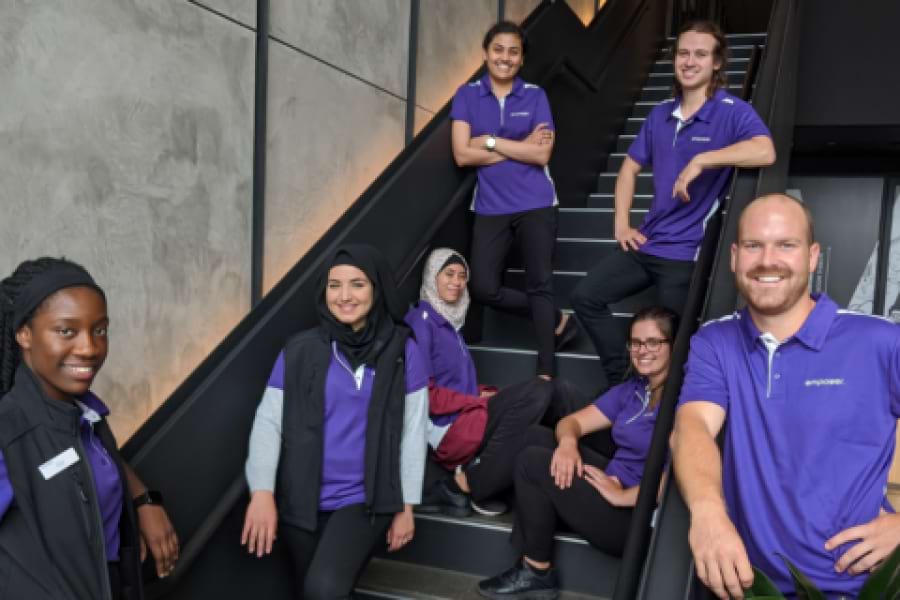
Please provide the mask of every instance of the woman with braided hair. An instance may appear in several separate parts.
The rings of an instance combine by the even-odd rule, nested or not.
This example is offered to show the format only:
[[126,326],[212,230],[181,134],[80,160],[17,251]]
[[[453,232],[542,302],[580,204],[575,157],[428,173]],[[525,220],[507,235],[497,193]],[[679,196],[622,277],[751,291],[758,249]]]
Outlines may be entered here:
[[64,259],[46,257],[21,263],[12,275],[0,281],[0,598],[39,600],[137,600],[143,598],[139,563],[147,545],[153,553],[160,577],[171,572],[178,553],[178,540],[156,492],[149,492],[118,454],[114,438],[105,418],[110,411],[89,389],[108,353],[106,295],[82,266]]

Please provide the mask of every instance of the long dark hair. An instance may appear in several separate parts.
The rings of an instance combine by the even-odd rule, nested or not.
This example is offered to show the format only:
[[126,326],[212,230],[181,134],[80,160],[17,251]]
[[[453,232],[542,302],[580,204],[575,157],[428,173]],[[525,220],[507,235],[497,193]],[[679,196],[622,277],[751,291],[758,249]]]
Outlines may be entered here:
[[[35,277],[61,267],[80,270],[89,278],[89,273],[80,265],[64,258],[42,257],[34,260],[27,260],[19,264],[11,275],[0,281],[0,397],[6,394],[13,386],[16,369],[21,361],[21,352],[15,337],[17,325],[14,318],[15,304],[21,292]],[[34,315],[43,306],[43,302],[27,314],[21,324],[30,323]]]
[[[712,78],[707,88],[707,97],[712,97],[718,89],[723,89],[727,87],[727,62],[728,54],[727,39],[719,25],[712,21],[706,20],[695,20],[687,23],[681,28],[672,45],[670,51],[674,67],[681,35],[687,32],[692,32],[709,34],[715,39],[716,43],[713,53],[714,58],[720,63],[720,67],[714,71]],[[682,93],[682,88],[676,77],[673,83],[674,94],[679,97]]]

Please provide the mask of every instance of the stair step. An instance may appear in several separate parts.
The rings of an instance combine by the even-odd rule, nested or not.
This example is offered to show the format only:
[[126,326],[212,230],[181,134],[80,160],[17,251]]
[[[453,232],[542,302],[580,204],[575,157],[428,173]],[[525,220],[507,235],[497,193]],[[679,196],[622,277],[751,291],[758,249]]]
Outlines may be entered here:
[[628,135],[633,135],[638,134],[644,123],[646,119],[642,116],[638,117],[637,116],[627,117],[623,134]]
[[[729,45],[728,54],[728,60],[730,61],[736,59],[748,59],[751,57],[753,50],[756,46],[755,44],[742,44],[740,45]],[[665,48],[661,49],[657,56],[657,60],[671,60],[668,44]],[[764,46],[764,44],[760,44],[759,45]]]
[[[601,192],[591,193],[588,197],[587,203],[589,208],[614,208],[614,194],[611,190],[607,192]],[[653,199],[653,193],[636,193],[633,198],[632,205],[633,209],[640,209],[644,210],[649,209]]]
[[[536,350],[534,329],[530,319],[503,312],[490,308],[485,308],[483,319],[483,337],[478,346],[496,348],[506,348],[520,350]],[[584,330],[580,330],[575,340],[563,349],[563,354],[575,354],[589,356],[596,356],[596,351],[588,335]],[[633,313],[614,313],[615,318],[613,329],[610,334],[622,339],[623,345],[627,335],[628,326]],[[566,312],[572,313],[568,308]]]
[[[673,89],[671,85],[671,80],[668,85],[655,85],[642,88],[641,94],[639,100],[645,102],[649,101],[654,102],[659,102],[673,97]],[[744,84],[739,84],[728,84],[727,90],[733,95],[740,96]]]
[[[613,193],[615,190],[615,184],[617,175],[617,171],[606,172],[598,174],[598,183],[597,192],[604,193]],[[652,173],[643,171],[638,174],[635,189],[635,194],[648,194],[652,195],[654,191]]]
[[[651,69],[651,74],[658,73],[666,73],[671,76],[673,73],[673,63],[671,59],[667,58],[655,62]],[[749,58],[737,58],[729,57],[727,64],[729,71],[736,71],[745,72],[749,65]]]
[[[568,271],[554,270],[553,275],[554,296],[557,306],[562,309],[567,309],[571,308],[569,297],[580,279],[586,275],[586,271]],[[634,313],[640,308],[653,302],[655,295],[649,290],[626,299],[619,303],[611,305],[612,312],[621,313]],[[525,290],[524,270],[512,268],[505,271],[504,278],[504,284],[519,290]]]
[[638,134],[622,134],[617,137],[615,152],[627,152],[633,142],[636,138]]
[[[393,560],[372,559],[362,576],[355,591],[355,598],[367,600],[482,600],[476,589],[478,583],[483,577],[448,570],[429,567]],[[603,600],[604,597],[563,591],[559,596],[559,600]]]
[[[614,207],[607,208],[559,208],[558,235],[562,238],[612,238],[614,230]],[[639,223],[647,213],[647,209],[633,208],[631,212],[631,222],[635,224]]]

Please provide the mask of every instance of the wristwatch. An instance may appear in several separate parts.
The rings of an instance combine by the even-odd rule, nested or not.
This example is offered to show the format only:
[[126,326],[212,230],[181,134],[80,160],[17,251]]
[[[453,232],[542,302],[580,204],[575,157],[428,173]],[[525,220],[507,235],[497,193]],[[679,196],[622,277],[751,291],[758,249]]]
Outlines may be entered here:
[[490,135],[485,142],[485,147],[487,151],[494,152],[496,145],[496,138],[492,135]]
[[144,505],[163,505],[163,499],[160,492],[153,490],[147,490],[147,491],[133,498],[133,507],[136,509]]

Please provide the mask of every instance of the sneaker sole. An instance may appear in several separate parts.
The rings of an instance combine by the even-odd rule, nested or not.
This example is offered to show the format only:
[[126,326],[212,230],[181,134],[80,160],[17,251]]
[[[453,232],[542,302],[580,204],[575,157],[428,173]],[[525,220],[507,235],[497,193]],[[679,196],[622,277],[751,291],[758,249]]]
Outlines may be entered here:
[[472,510],[480,515],[488,517],[496,517],[505,514],[509,510],[495,511],[487,510],[478,506],[478,505],[472,502]]
[[500,594],[487,591],[477,588],[478,594],[492,600],[556,600],[559,596],[560,592],[557,590],[551,590],[535,591],[512,594]]

